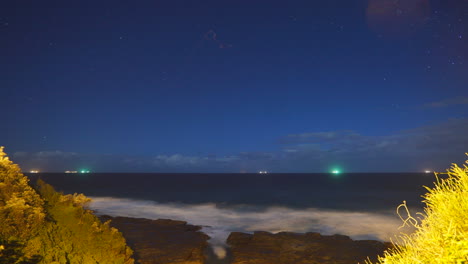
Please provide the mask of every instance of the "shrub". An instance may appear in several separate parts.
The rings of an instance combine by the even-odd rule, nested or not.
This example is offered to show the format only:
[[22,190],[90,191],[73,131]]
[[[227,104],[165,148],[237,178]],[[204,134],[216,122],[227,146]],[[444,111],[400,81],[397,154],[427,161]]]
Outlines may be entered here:
[[4,240],[0,239],[0,264],[36,264],[40,262],[41,256],[37,255],[30,257],[26,257],[24,251],[24,244],[23,244],[17,240]]
[[45,214],[43,207],[43,201],[37,193],[29,184],[29,179],[21,173],[21,169],[9,159],[3,151],[3,147],[0,147],[0,222],[1,226],[0,231],[0,237],[8,240],[25,239],[35,235],[35,231],[40,227],[44,220]]
[[[404,221],[404,225],[411,225],[416,228],[415,232],[411,234],[404,234],[400,236],[401,244],[385,253],[384,257],[379,258],[378,263],[387,264],[415,264],[444,263],[464,264],[468,263],[468,168],[465,164],[462,168],[454,164],[446,173],[435,173],[436,179],[434,188],[425,187],[428,192],[423,196],[426,206],[419,221],[410,215],[408,211],[408,215]],[[440,177],[441,174],[448,175],[444,178]],[[405,204],[402,205],[407,209]]]
[[74,263],[133,264],[132,251],[126,244],[122,234],[116,229],[109,226],[109,222],[103,223],[85,207],[91,200],[82,194],[64,195],[55,191],[53,187],[40,180],[38,182],[36,190],[30,186],[28,178],[22,174],[20,168],[8,159],[3,151],[3,147],[0,147],[0,264],[43,264]]
[[70,263],[131,264],[135,261],[131,258],[133,252],[130,248],[126,246],[125,240],[120,232],[116,229],[109,226],[109,222],[103,223],[90,211],[82,207],[82,204],[91,200],[82,194],[65,196],[61,195],[57,199],[57,192],[49,185],[42,181],[38,181],[38,190],[46,203],[46,209],[53,221],[48,222],[39,232],[39,236],[29,243],[27,249],[38,249],[40,255],[44,257],[41,263]]

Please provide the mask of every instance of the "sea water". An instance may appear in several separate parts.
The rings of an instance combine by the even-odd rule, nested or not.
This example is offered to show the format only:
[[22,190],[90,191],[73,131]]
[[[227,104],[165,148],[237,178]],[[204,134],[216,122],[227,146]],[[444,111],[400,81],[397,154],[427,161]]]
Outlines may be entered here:
[[[153,173],[90,173],[80,174],[43,173],[29,175],[33,181],[39,177],[64,193],[83,193],[93,199],[90,208],[98,214],[156,219],[160,218],[186,221],[190,224],[203,226],[202,231],[211,236],[210,243],[221,258],[224,253],[225,241],[231,231],[251,232],[259,230],[273,232],[318,232],[325,235],[338,234],[347,235],[355,239],[373,239],[388,241],[401,232],[402,221],[396,212],[396,207],[405,200],[412,213],[423,212],[422,196],[425,192],[424,186],[432,187],[435,179],[434,174],[414,173],[360,173],[326,174],[175,174]],[[405,210],[401,210],[401,216],[406,217]]]

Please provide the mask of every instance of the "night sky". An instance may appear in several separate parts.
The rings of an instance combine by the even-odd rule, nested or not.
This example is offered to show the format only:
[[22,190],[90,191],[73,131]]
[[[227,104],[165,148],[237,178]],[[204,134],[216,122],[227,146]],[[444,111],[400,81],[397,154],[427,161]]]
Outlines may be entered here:
[[325,172],[335,168],[348,172],[394,172],[444,170],[453,162],[463,163],[468,148],[468,0],[418,0],[234,1],[106,1],[45,1],[2,1],[0,5],[0,80],[2,115],[0,126],[0,145],[23,170],[57,171],[87,169],[97,172],[255,172],[259,170],[274,172]]

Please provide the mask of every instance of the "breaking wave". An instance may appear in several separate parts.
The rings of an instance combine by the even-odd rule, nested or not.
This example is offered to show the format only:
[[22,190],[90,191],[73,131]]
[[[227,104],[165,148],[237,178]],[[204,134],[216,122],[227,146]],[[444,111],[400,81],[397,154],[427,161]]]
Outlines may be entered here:
[[233,206],[226,206],[209,203],[193,205],[178,203],[159,203],[155,201],[108,197],[92,197],[92,202],[89,207],[98,214],[105,214],[113,216],[138,217],[138,218],[183,220],[190,224],[202,226],[202,231],[212,237],[209,241],[218,257],[223,258],[226,253],[226,246],[225,242],[230,232],[237,231],[242,232],[265,231],[274,233],[283,231],[294,232],[318,232],[324,235],[340,234],[349,236],[354,239],[372,239],[384,241],[388,241],[401,231],[397,228],[402,224],[397,215],[390,212],[386,213],[355,212],[318,209],[314,208],[300,209],[274,206],[268,207],[256,207],[243,205]]

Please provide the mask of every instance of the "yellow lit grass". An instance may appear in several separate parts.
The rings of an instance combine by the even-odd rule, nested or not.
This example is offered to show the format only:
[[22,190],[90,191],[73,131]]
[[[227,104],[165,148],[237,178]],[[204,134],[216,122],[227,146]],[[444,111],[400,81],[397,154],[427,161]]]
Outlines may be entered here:
[[[415,231],[411,234],[402,234],[395,248],[385,252],[384,256],[379,258],[378,263],[385,264],[430,264],[441,263],[468,264],[468,167],[464,164],[462,168],[455,164],[445,173],[435,173],[436,178],[435,187],[431,188],[425,187],[428,192],[423,196],[425,205],[424,213],[418,213],[419,217],[419,221],[410,215],[405,202],[396,209],[405,208],[407,216],[403,221],[403,226],[415,226]],[[438,176],[441,174],[448,175],[443,177]]]

